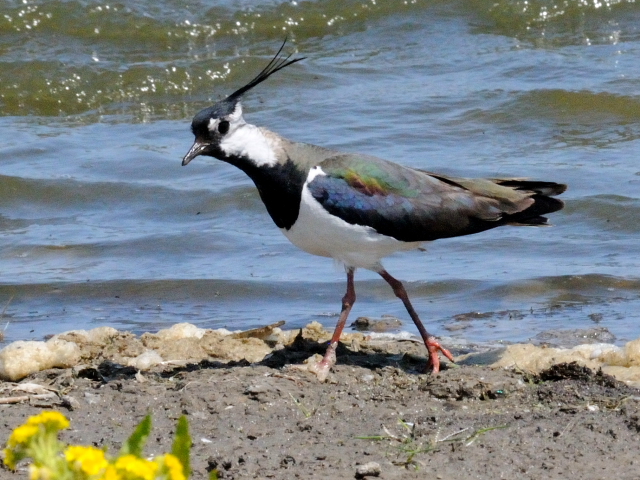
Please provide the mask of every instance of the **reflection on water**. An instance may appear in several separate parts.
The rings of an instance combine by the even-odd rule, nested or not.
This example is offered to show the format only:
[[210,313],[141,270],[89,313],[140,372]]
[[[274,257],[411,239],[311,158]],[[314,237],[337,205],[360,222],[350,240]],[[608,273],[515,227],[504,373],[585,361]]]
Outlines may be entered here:
[[[274,228],[252,185],[239,170],[211,159],[199,158],[183,169],[179,162],[193,139],[188,127],[193,114],[255,76],[287,34],[290,50],[308,58],[271,78],[245,99],[245,119],[296,140],[381,156],[411,166],[463,176],[525,176],[570,184],[566,209],[551,216],[553,229],[509,228],[428,244],[426,253],[410,252],[386,261],[387,270],[406,281],[409,293],[431,331],[476,341],[525,340],[549,329],[603,327],[616,334],[618,343],[637,337],[640,183],[637,155],[640,132],[639,86],[640,8],[634,1],[374,1],[232,2],[128,1],[118,3],[11,0],[0,5],[0,330],[6,326],[7,341],[108,324],[138,332],[184,321],[212,327],[247,328],[285,319],[292,328],[316,319],[331,327],[344,289],[344,273],[326,260],[299,252]],[[403,307],[376,274],[357,272],[358,301],[352,316],[392,314],[406,321]]]

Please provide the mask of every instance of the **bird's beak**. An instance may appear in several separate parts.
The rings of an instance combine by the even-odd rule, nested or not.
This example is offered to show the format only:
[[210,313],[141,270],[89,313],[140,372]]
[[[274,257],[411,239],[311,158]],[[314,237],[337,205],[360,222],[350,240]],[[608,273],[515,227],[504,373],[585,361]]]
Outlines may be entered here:
[[202,154],[202,153],[209,144],[204,143],[200,143],[200,142],[196,140],[188,152],[184,157],[182,161],[182,166],[186,165],[192,160],[196,157]]

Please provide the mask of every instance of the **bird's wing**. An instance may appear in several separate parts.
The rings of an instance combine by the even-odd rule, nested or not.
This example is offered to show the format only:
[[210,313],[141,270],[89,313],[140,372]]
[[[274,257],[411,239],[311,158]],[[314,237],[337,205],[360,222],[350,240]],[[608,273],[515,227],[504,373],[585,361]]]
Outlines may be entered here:
[[[523,223],[520,218],[511,218],[528,209],[536,202],[535,196],[542,196],[534,191],[518,190],[514,185],[502,186],[497,180],[481,179],[458,179],[416,170],[373,157],[358,155],[341,155],[325,159],[319,166],[322,172],[306,185],[312,195],[329,213],[342,219],[349,223],[371,227],[379,233],[404,241],[426,241],[475,233],[508,223]],[[561,205],[561,201],[550,199]]]

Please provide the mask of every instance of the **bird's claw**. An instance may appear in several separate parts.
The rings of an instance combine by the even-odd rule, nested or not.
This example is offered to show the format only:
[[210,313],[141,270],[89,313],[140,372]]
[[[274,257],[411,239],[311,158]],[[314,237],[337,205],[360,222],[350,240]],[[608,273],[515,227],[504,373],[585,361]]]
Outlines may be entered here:
[[427,369],[431,368],[432,373],[437,374],[440,370],[440,361],[439,357],[438,352],[442,352],[443,355],[453,363],[455,363],[455,361],[452,354],[437,341],[435,337],[429,336],[424,344],[427,348],[429,355],[429,360],[427,364]]
[[335,364],[337,360],[336,355],[336,351],[338,342],[333,342],[335,343],[330,344],[322,360],[318,362],[309,364],[308,366],[308,370],[316,375],[321,382],[325,381],[328,375],[331,368]]

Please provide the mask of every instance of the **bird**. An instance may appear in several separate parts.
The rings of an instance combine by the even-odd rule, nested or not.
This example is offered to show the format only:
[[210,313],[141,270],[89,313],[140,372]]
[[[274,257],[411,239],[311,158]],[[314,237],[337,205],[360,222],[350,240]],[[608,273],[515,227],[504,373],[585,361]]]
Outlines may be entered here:
[[564,192],[568,186],[559,183],[518,178],[460,178],[406,166],[370,155],[344,152],[320,146],[292,141],[276,133],[245,121],[241,100],[245,94],[277,72],[304,59],[282,54],[287,38],[262,71],[246,84],[215,104],[200,111],[193,117],[191,128],[195,141],[182,160],[183,167],[198,156],[210,156],[239,168],[253,181],[270,217],[291,243],[308,253],[333,259],[344,266],[347,283],[337,324],[324,357],[310,368],[323,382],[336,362],[336,349],[348,316],[356,300],[354,274],[358,268],[371,270],[382,277],[401,301],[418,329],[428,353],[426,368],[436,375],[440,369],[440,353],[454,363],[454,357],[424,326],[410,300],[402,282],[386,271],[380,260],[394,253],[421,248],[425,242],[478,233],[504,225],[537,226],[548,225],[545,215],[563,209],[564,203],[554,197]]

